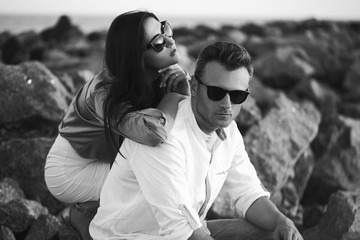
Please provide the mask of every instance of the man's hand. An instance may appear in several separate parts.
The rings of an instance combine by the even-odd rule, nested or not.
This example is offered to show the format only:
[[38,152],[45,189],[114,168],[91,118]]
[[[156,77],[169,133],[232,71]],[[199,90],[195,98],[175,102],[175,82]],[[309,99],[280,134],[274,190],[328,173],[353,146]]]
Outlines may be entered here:
[[266,197],[261,197],[254,202],[249,208],[246,213],[246,218],[249,222],[262,229],[269,231],[273,231],[274,233],[275,240],[303,240],[303,239],[299,232],[292,221],[279,211],[275,205]]
[[292,221],[289,219],[285,217],[281,217],[276,223],[276,226],[274,232],[274,234],[275,240],[303,240],[303,239],[299,232]]

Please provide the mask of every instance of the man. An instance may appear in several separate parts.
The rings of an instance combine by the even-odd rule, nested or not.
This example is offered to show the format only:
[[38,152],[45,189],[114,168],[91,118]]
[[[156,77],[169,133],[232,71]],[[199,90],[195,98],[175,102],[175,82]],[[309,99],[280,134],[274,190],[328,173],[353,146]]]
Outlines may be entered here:
[[[291,220],[282,215],[268,198],[270,194],[264,189],[246,153],[242,137],[233,119],[239,114],[241,106],[248,94],[249,82],[253,73],[250,56],[244,48],[234,43],[218,42],[205,47],[200,54],[196,64],[195,74],[191,82],[191,97],[180,102],[174,126],[167,140],[158,147],[148,147],[129,140],[125,140],[102,190],[98,212],[91,224],[90,231],[93,239],[188,239],[192,240],[205,239],[227,240],[236,239],[253,240],[266,239],[303,240]],[[240,217],[236,219],[206,221],[205,216],[220,190],[226,195]]]

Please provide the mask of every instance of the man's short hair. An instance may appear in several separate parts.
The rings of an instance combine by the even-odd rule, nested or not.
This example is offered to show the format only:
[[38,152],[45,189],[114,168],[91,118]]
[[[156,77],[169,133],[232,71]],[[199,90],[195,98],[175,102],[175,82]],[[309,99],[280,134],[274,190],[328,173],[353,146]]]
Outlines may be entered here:
[[230,71],[238,69],[244,66],[248,71],[251,78],[253,75],[253,71],[252,60],[250,55],[244,47],[232,42],[228,42],[220,41],[211,44],[202,49],[200,53],[196,62],[195,72],[194,74],[196,78],[201,79],[203,75],[206,64],[212,61],[215,61],[219,63],[228,70]]

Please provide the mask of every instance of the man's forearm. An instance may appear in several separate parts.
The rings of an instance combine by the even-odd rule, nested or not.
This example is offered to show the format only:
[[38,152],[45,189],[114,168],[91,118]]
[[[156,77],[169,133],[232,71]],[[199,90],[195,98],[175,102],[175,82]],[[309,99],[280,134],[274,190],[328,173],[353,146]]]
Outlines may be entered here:
[[286,221],[287,219],[277,208],[267,197],[262,197],[258,199],[257,199],[249,208],[246,213],[246,219],[251,223],[256,226],[257,226],[262,229],[270,231],[274,231],[275,228],[277,224],[277,222],[282,221]]

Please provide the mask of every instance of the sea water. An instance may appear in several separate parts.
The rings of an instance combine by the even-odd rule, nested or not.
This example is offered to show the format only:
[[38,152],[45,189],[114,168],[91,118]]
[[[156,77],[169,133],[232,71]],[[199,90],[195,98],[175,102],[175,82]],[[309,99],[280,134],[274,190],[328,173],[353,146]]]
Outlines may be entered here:
[[[16,34],[27,31],[31,31],[40,32],[45,29],[54,26],[57,22],[61,15],[10,15],[0,14],[0,33],[6,31]],[[163,20],[168,20],[174,28],[179,27],[187,27],[191,28],[197,25],[206,25],[214,28],[218,28],[224,25],[240,26],[248,22],[255,22],[259,23],[266,22],[262,20],[245,19],[233,17],[234,18],[202,17],[164,17],[158,16]],[[96,31],[106,31],[109,27],[112,21],[117,16],[106,15],[102,16],[98,15],[91,16],[81,15],[67,15],[70,19],[73,25],[78,26],[83,33],[88,33]]]

